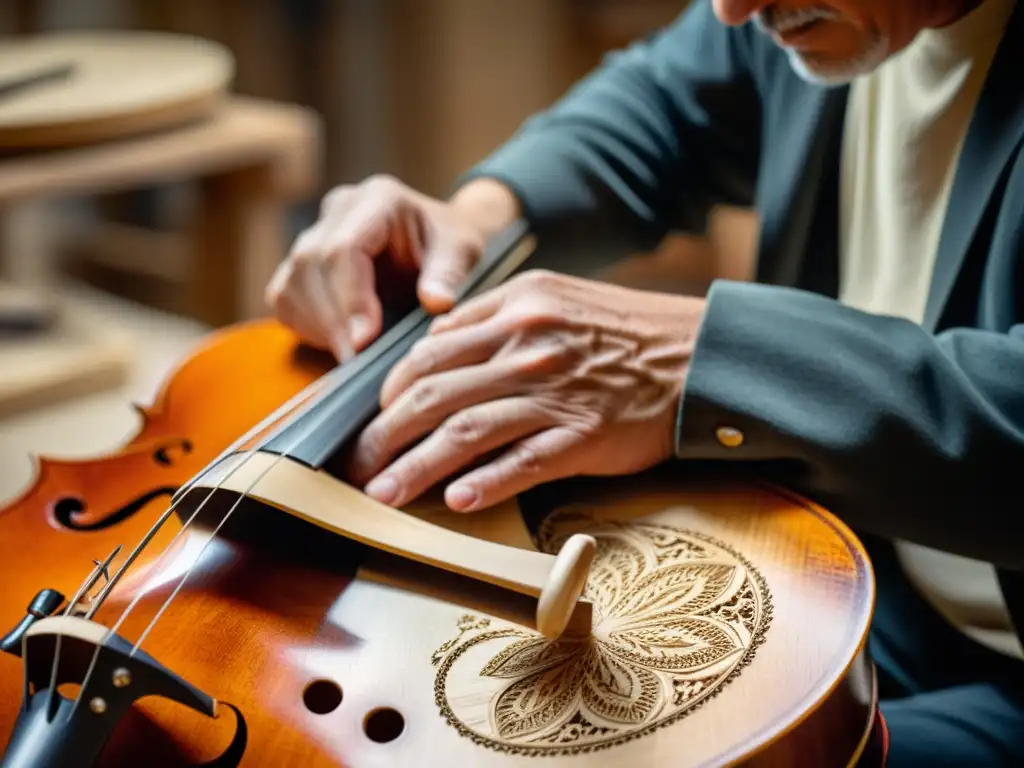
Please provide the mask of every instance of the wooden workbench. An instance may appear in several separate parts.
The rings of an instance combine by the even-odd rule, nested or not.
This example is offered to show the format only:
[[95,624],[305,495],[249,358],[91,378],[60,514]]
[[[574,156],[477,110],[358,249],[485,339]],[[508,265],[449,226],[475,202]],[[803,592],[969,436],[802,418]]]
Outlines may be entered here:
[[[289,245],[287,223],[291,203],[314,195],[319,176],[321,139],[319,118],[310,110],[286,104],[228,95],[209,117],[167,130],[86,146],[0,156],[0,222],[16,217],[19,206],[184,181],[194,181],[197,193],[196,215],[186,239],[189,249],[191,278],[181,284],[191,316],[210,327],[264,314],[263,289]],[[106,330],[81,322],[75,305],[66,306],[63,324],[56,335],[37,344],[30,338],[18,343],[0,342],[0,378],[7,382],[0,386],[0,414],[34,406],[47,400],[114,386],[123,379],[126,357],[132,354],[129,326],[118,324]],[[0,251],[7,261],[37,258],[5,240],[7,248]],[[0,272],[16,273],[15,264],[0,265]],[[140,260],[160,253],[138,253]],[[89,339],[81,336],[89,326]]]
[[230,96],[210,119],[154,134],[98,145],[0,158],[0,210],[30,201],[121,191],[179,181],[196,180],[200,196],[195,231],[194,269],[204,276],[192,285],[195,313],[202,321],[218,324],[263,314],[262,290],[287,247],[286,217],[290,203],[313,194],[319,176],[320,122],[314,113],[301,107]]

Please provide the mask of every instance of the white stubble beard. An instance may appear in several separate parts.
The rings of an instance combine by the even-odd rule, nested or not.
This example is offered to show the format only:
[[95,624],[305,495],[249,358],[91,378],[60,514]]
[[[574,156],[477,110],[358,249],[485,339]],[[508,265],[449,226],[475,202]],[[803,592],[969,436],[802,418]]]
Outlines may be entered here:
[[[848,84],[858,77],[870,73],[883,63],[888,56],[889,40],[885,35],[875,35],[866,49],[859,55],[845,61],[819,66],[812,66],[795,49],[783,48],[794,72],[808,83],[825,86],[842,86]],[[754,15],[755,23],[762,33],[770,35],[771,27],[766,23],[762,10]]]
[[888,41],[883,37],[876,37],[862,55],[847,61],[829,64],[825,67],[812,67],[796,51],[787,49],[786,53],[791,66],[800,77],[813,84],[828,86],[840,86],[848,84],[860,76],[869,74],[882,64],[887,57]]

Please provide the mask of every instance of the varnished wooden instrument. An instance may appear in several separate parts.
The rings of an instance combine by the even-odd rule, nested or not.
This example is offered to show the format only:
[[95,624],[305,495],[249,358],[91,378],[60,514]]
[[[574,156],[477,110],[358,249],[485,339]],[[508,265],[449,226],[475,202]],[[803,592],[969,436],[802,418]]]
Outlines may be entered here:
[[[118,452],[89,461],[40,461],[33,486],[0,512],[0,563],[5,581],[0,607],[0,733],[5,768],[64,766],[183,766],[519,767],[843,766],[858,764],[876,719],[873,667],[865,650],[874,590],[869,561],[854,535],[826,510],[754,480],[688,473],[677,463],[637,476],[557,482],[480,513],[451,514],[434,495],[398,511],[378,504],[338,478],[337,458],[375,411],[380,385],[388,370],[426,330],[430,318],[415,308],[351,363],[336,367],[272,320],[221,329],[176,370],[144,415],[143,429]],[[519,224],[491,243],[464,296],[486,290],[526,265],[533,239]]]

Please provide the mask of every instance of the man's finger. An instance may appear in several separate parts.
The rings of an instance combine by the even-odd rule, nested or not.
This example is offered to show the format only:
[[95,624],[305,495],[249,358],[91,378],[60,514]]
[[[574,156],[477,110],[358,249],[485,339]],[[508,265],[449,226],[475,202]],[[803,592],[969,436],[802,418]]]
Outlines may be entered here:
[[556,427],[522,439],[493,461],[467,473],[445,489],[445,502],[453,511],[468,512],[494,505],[541,484],[573,475],[577,470],[579,452],[584,448],[585,438],[577,432],[563,427]]
[[286,292],[280,295],[275,304],[275,311],[280,321],[288,327],[306,343],[319,349],[332,350],[332,342],[325,337],[319,323],[308,312],[308,308],[296,301],[291,293]]
[[421,443],[403,455],[367,485],[366,492],[384,503],[399,505],[407,503],[438,483],[461,470],[484,454],[552,426],[556,417],[529,398],[509,398],[489,402],[462,410],[453,416]]
[[360,349],[379,333],[382,320],[382,311],[375,284],[373,261],[389,248],[393,225],[390,219],[393,213],[375,198],[368,198],[350,209],[344,219],[337,222],[324,238],[324,250],[328,256],[329,274],[325,276],[334,291],[347,323],[346,332],[356,348]]
[[304,288],[304,294],[308,302],[305,308],[309,314],[314,317],[323,337],[326,338],[338,362],[346,362],[355,354],[354,347],[340,303],[339,297],[335,295],[326,282],[321,267],[322,261],[305,263],[298,273]]
[[427,336],[416,343],[413,347],[391,370],[381,386],[381,406],[387,409],[416,382],[436,374],[481,363],[489,359],[508,341],[494,324],[479,324],[448,335],[441,339]]
[[279,301],[287,290],[290,283],[295,277],[294,273],[299,260],[307,258],[319,250],[319,243],[322,236],[322,221],[317,223],[301,232],[294,241],[287,257],[279,263],[265,289],[265,298],[268,305],[276,311]]
[[479,257],[479,251],[474,244],[460,239],[443,235],[434,235],[434,241],[430,242],[424,254],[420,277],[417,284],[417,292],[419,300],[428,312],[437,313],[449,310],[453,305],[459,290],[464,284]]
[[353,448],[350,463],[350,471],[356,482],[379,471],[403,449],[437,428],[450,417],[465,409],[517,393],[520,389],[511,361],[496,361],[430,376],[418,382],[378,415],[360,434]]
[[446,333],[484,322],[494,316],[502,306],[504,301],[504,293],[498,289],[492,289],[467,300],[444,315],[440,315],[433,320],[430,327],[430,335]]
[[374,271],[371,259],[364,253],[356,251],[330,260],[327,265],[327,273],[324,279],[339,305],[345,332],[355,350],[361,350],[380,333],[383,321],[381,304],[376,291]]

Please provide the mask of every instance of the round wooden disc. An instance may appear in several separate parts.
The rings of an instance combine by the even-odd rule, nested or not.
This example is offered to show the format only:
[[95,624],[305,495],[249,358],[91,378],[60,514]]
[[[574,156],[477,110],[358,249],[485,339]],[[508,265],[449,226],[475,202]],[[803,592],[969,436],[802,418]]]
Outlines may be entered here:
[[[234,59],[229,50],[219,44],[199,38],[155,32],[117,31],[53,33],[30,38],[7,39],[0,47],[0,149],[7,150],[67,146],[123,137],[169,127],[200,117],[212,110],[229,87],[234,74]],[[35,84],[9,90],[6,85],[34,75],[43,75]]]

